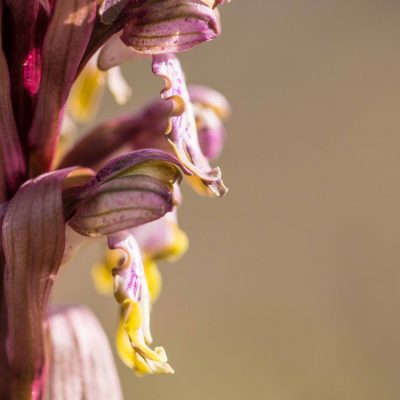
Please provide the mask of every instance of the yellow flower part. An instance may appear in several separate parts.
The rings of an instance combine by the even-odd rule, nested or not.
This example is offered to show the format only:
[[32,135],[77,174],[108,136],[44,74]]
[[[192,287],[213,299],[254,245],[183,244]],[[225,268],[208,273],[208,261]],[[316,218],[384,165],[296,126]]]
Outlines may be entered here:
[[160,294],[162,286],[162,278],[156,262],[152,259],[149,258],[144,260],[144,266],[145,276],[147,281],[150,298],[151,303],[154,304],[158,298]]
[[117,251],[110,250],[106,250],[103,262],[95,264],[92,268],[92,277],[94,281],[96,289],[98,292],[104,295],[113,295],[113,282],[112,269],[121,264],[122,260],[121,254]]
[[118,325],[115,338],[116,340],[116,346],[117,352],[122,362],[129,368],[134,369],[135,364],[135,360],[134,351],[130,343],[129,337],[126,332],[124,327],[124,323],[122,318]]
[[[170,374],[174,372],[168,363],[166,353],[162,347],[149,348],[153,341],[150,329],[150,320],[151,304],[149,287],[146,277],[142,254],[136,241],[131,233],[124,231],[108,238],[109,248],[123,255],[122,261],[112,269],[114,296],[121,308],[120,320],[116,335],[116,347],[122,361],[140,375],[149,374]],[[157,272],[152,264],[148,264],[148,273],[152,278],[153,296],[158,285]]]
[[94,117],[100,103],[106,80],[106,73],[98,69],[94,57],[84,68],[75,82],[72,88],[69,98],[67,109],[71,116],[77,121],[83,123],[88,121]]
[[173,374],[174,370],[167,362],[167,357],[165,351],[162,347],[157,347],[153,350],[149,348],[143,332],[143,325],[144,323],[140,303],[130,300],[126,300],[122,306],[121,311],[121,317],[116,335],[116,346],[118,354],[122,361],[138,375],[141,376],[151,374]]
[[177,225],[175,216],[169,215],[159,221],[161,225],[142,227],[141,236],[138,230],[135,235],[142,238],[136,242],[133,230],[116,244],[111,246],[112,250],[105,251],[103,262],[95,265],[92,269],[92,274],[97,290],[103,294],[113,294],[121,307],[121,315],[116,334],[116,347],[120,359],[138,375],[157,374],[171,374],[175,372],[167,362],[166,353],[162,347],[156,347],[153,351],[150,347],[152,340],[150,329],[150,314],[152,305],[159,297],[162,285],[161,275],[155,260],[174,260],[184,253],[188,246],[188,240],[186,235]]
[[[147,254],[145,249],[143,249],[143,259],[145,274],[148,284],[150,295],[150,299],[152,304],[157,300],[160,294],[162,286],[162,278],[159,269],[155,260],[165,260],[169,262],[175,261],[187,251],[189,242],[186,233],[174,222],[170,221],[166,221],[169,225],[172,232],[173,239],[170,243],[153,254]],[[103,262],[95,264],[92,268],[92,276],[97,291],[104,295],[112,295],[113,291],[113,284],[112,269],[121,263],[122,257],[118,252],[106,249]]]
[[214,196],[210,190],[205,186],[203,181],[198,177],[194,175],[192,176],[185,176],[185,180],[197,194],[207,197],[212,197]]
[[171,262],[175,261],[181,257],[187,250],[189,245],[189,241],[187,236],[185,232],[179,228],[179,226],[174,222],[168,221],[170,225],[172,231],[173,239],[169,245],[162,249],[154,255],[154,259],[165,260]]
[[74,84],[70,93],[67,109],[73,119],[81,123],[84,123],[92,119],[96,113],[100,103],[104,89],[106,83],[115,101],[119,104],[125,104],[131,97],[132,91],[129,85],[126,81],[119,66],[112,68],[107,71],[100,70],[97,65],[98,53],[96,53],[83,69]]

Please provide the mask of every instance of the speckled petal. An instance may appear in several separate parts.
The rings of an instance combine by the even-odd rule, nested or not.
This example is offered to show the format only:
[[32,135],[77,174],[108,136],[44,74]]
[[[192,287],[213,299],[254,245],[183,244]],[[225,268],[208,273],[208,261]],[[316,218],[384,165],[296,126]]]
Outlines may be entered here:
[[201,150],[197,134],[196,124],[192,105],[186,85],[184,75],[179,62],[176,56],[172,54],[158,55],[153,57],[153,70],[154,74],[163,78],[165,82],[165,87],[161,93],[162,98],[168,100],[172,100],[174,104],[174,108],[170,116],[170,123],[166,133],[169,134],[169,142],[180,161],[186,167],[195,175],[203,181],[210,191],[219,196],[224,195],[227,191],[221,178],[221,172],[219,168],[212,168]]
[[219,18],[217,13],[211,8],[200,1],[194,0],[154,0],[144,2],[132,12],[131,18],[124,28],[121,38],[124,43],[131,48],[140,53],[151,54],[163,54],[186,51],[199,44],[213,39],[220,34]]
[[172,210],[174,204],[173,183],[182,178],[178,168],[179,164],[176,159],[162,151],[147,149],[127,154],[113,160],[102,169],[98,173],[76,196],[75,214],[69,222],[70,226],[82,235],[95,236],[114,233],[124,229],[131,228],[152,221],[161,217],[166,213]]

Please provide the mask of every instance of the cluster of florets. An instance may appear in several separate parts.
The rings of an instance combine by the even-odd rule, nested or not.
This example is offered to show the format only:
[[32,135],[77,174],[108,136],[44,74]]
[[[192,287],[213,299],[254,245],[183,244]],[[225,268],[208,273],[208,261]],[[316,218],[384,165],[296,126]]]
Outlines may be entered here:
[[[163,347],[151,348],[150,311],[160,292],[161,278],[157,265],[158,260],[174,260],[186,250],[188,241],[184,232],[178,227],[177,210],[181,202],[179,185],[183,177],[200,193],[222,197],[226,192],[219,168],[212,168],[209,163],[220,155],[224,137],[223,121],[229,113],[229,106],[222,94],[203,86],[188,86],[176,54],[213,39],[220,34],[220,21],[217,6],[225,1],[187,0],[0,0],[0,226],[0,270],[3,282],[0,299],[0,398],[15,399],[40,399],[48,389],[54,399],[84,398],[88,392],[97,399],[120,399],[121,393],[105,337],[94,317],[84,308],[59,307],[48,314],[48,302],[53,281],[59,269],[85,241],[93,237],[105,237],[108,245],[103,260],[92,269],[96,286],[102,293],[113,293],[121,311],[116,337],[117,349],[121,359],[139,375],[173,372]],[[73,133],[76,122],[82,123],[93,116],[103,88],[107,85],[117,102],[124,103],[132,93],[120,70],[120,64],[138,58],[149,58],[154,75],[164,79],[165,85],[160,95],[141,110],[101,124],[79,137]]]

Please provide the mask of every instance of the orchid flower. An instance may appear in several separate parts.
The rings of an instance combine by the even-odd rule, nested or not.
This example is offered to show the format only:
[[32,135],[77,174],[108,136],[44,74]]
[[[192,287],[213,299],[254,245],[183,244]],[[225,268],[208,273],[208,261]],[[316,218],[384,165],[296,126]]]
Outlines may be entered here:
[[[200,193],[221,197],[228,191],[222,181],[220,169],[210,165],[220,154],[225,136],[223,121],[229,114],[229,106],[222,94],[203,86],[187,86],[177,54],[217,37],[221,30],[217,7],[225,1],[187,0],[0,0],[0,354],[0,398],[14,400],[69,399],[122,399],[122,393],[106,338],[96,318],[84,307],[57,307],[51,311],[49,304],[53,284],[58,272],[84,242],[96,238],[104,238],[108,246],[103,259],[92,270],[96,287],[104,294],[113,293],[121,310],[116,332],[116,347],[121,360],[139,375],[173,373],[165,350],[159,346],[154,347],[150,326],[150,312],[161,291],[161,276],[157,263],[162,260],[172,261],[182,255],[188,247],[187,235],[179,228],[177,214],[182,201],[179,185],[184,177]],[[103,123],[77,139],[75,122],[82,124],[94,116],[106,83],[118,103],[125,103],[132,93],[120,69],[120,64],[139,58],[150,59],[149,71],[165,80],[161,96],[153,100],[141,110]]]

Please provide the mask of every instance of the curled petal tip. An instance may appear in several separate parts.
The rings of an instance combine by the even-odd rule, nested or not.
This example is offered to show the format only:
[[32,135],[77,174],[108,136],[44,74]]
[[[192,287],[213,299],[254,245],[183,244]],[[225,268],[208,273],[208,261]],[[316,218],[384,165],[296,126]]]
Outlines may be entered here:
[[179,62],[175,55],[171,54],[159,55],[153,57],[153,74],[164,78],[165,86],[161,93],[161,97],[165,100],[170,100],[175,104],[171,114],[168,128],[166,134],[168,134],[168,141],[175,154],[183,165],[202,180],[212,193],[220,196],[226,193],[226,189],[221,179],[221,172],[219,168],[212,168],[207,159],[201,150],[197,133],[196,123],[193,108],[186,85],[184,75]]
[[121,318],[116,337],[117,349],[121,359],[139,375],[167,373],[173,373],[172,369],[167,362],[167,356],[163,348],[157,347],[153,350],[148,346],[152,341],[150,330],[150,294],[140,250],[134,236],[127,232],[121,232],[109,237],[108,241],[110,249],[119,249],[124,255],[124,262],[113,270],[114,284],[114,294],[116,299],[121,306]]

